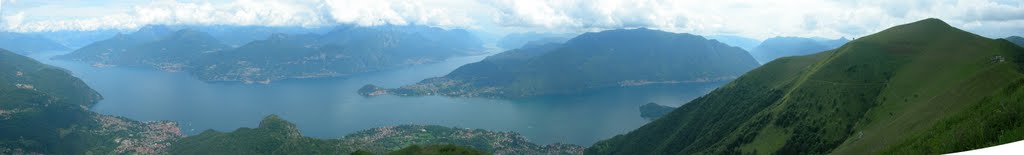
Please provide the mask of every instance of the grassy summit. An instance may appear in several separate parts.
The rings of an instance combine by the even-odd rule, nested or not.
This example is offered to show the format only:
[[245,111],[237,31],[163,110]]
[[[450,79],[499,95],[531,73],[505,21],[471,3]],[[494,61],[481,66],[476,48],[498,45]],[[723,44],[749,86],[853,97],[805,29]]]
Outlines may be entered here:
[[1007,41],[986,38],[957,29],[937,19],[928,19],[898,26],[850,42],[836,49],[805,56],[783,57],[747,73],[729,84],[678,108],[667,115],[632,132],[599,142],[586,151],[590,154],[690,154],[705,153],[810,154],[917,153],[932,154],[969,150],[1024,139],[1024,124],[1022,95],[1024,49]]

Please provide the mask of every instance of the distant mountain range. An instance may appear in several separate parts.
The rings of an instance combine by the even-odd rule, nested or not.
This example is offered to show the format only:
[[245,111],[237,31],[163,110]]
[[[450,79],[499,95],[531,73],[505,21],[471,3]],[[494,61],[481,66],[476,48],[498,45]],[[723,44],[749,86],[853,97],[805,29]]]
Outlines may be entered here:
[[40,36],[47,38],[55,42],[63,45],[69,48],[65,50],[71,50],[83,47],[94,42],[102,40],[107,39],[121,32],[125,32],[125,30],[111,29],[103,29],[101,30],[80,31],[78,30],[52,31],[40,32],[28,32],[23,34],[26,34]]
[[174,31],[164,26],[147,26],[134,33],[128,34],[118,34],[112,38],[91,44],[77,50],[69,54],[55,57],[59,59],[67,59],[91,62],[96,66],[131,66],[154,67],[170,71],[179,71],[187,68],[191,61],[208,53],[229,49],[229,46],[222,44],[218,40],[207,34],[193,29],[185,29]]
[[27,34],[22,33],[4,32],[0,32],[0,48],[5,49],[23,54],[33,53],[37,52],[56,51],[60,51],[69,50],[69,48],[59,43],[39,35]]
[[[342,76],[394,67],[436,62],[452,56],[476,54],[483,51],[482,42],[467,31],[458,29],[448,30],[418,26],[378,26],[374,27],[340,26],[322,35],[314,34],[290,34],[278,33],[272,34],[261,40],[256,40],[235,48],[228,44],[222,43],[217,37],[193,28],[174,30],[166,26],[146,26],[133,33],[127,34],[119,34],[109,39],[90,44],[71,53],[56,58],[89,62],[99,67],[112,66],[132,66],[151,67],[169,71],[190,71],[204,81],[240,81],[248,83],[258,82],[265,83],[275,80],[294,78],[313,78]],[[252,35],[242,35],[240,40],[245,40],[245,36],[256,36],[260,34],[252,31]]]
[[842,38],[833,40],[817,38],[785,37],[773,37],[765,40],[752,50],[750,52],[755,59],[762,64],[764,64],[781,57],[807,55],[836,48],[850,41],[846,38]]
[[754,39],[736,36],[724,35],[715,35],[713,36],[707,36],[708,39],[713,39],[726,44],[734,46],[739,47],[747,51],[751,51],[760,44],[761,44],[761,41]]
[[751,71],[728,84],[679,107],[670,113],[633,131],[597,143],[587,150],[585,154],[941,154],[975,149],[1017,141],[1024,139],[1024,93],[1024,49],[1004,39],[990,39],[957,29],[937,19],[928,19],[898,26],[852,41],[838,48],[809,55],[779,58]]
[[311,33],[316,34],[323,34],[333,29],[330,27],[320,27],[316,28],[298,27],[282,27],[260,26],[240,26],[218,25],[212,26],[171,26],[174,27],[182,27],[179,29],[193,29],[207,33],[211,36],[222,42],[224,44],[233,47],[237,47],[242,46],[250,42],[258,40],[263,40],[268,38],[274,34],[285,34],[292,35],[307,34]]
[[[95,42],[80,48],[68,54],[54,57],[58,59],[67,59],[91,62],[98,66],[116,63],[122,63],[120,58],[122,53],[126,53],[130,49],[142,44],[155,41],[173,32],[173,31],[164,26],[146,26],[133,33],[127,34],[119,33],[108,39]],[[126,60],[130,62],[134,60]]]
[[201,79],[208,81],[233,81],[258,82],[294,78],[337,77],[394,67],[439,62],[449,57],[475,54],[483,51],[482,43],[471,34],[461,30],[445,30],[437,28],[402,26],[393,27],[340,27],[323,35],[309,34],[297,35],[275,34],[264,40],[254,41],[235,49],[207,54],[195,64],[194,74]]
[[547,33],[543,33],[527,32],[525,33],[512,33],[505,36],[498,40],[497,46],[506,49],[514,49],[521,48],[528,45],[541,45],[549,43],[562,43],[576,36],[575,34],[571,34],[567,33],[563,34]]
[[577,93],[588,90],[613,87],[624,87],[657,84],[699,83],[731,80],[758,65],[749,54],[739,48],[733,47],[695,35],[672,33],[641,28],[629,30],[612,30],[582,34],[562,44],[550,44],[528,47],[512,50],[489,57],[479,62],[464,65],[445,76],[427,79],[415,84],[393,89],[386,89],[368,85],[360,90],[361,94],[370,96],[386,94],[405,95],[431,95],[435,94],[448,96],[517,97]]

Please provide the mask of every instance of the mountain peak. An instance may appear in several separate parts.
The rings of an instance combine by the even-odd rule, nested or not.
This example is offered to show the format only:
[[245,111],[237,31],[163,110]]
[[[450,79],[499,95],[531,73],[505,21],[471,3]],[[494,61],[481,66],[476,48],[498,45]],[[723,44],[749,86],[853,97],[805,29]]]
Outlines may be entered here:
[[891,28],[892,29],[907,29],[928,30],[934,31],[939,30],[951,30],[956,29],[956,28],[939,19],[933,18],[928,18],[926,19],[925,19],[910,23],[898,26]]
[[138,30],[138,32],[171,32],[172,30],[168,27],[164,25],[146,25]]
[[676,33],[644,28],[638,28],[634,29],[620,29],[608,30],[597,32],[588,32],[580,35],[567,41],[566,44],[571,44],[575,42],[578,42],[590,40],[612,40],[632,38],[641,39],[650,39],[676,35],[695,36],[690,34],[684,33]]
[[162,25],[147,25],[134,32],[127,35],[127,38],[143,41],[152,41],[157,40],[166,36],[175,33],[171,29],[166,26]]
[[194,29],[189,28],[187,29],[182,29],[174,32],[167,36],[161,39],[182,40],[216,40],[216,39],[205,32]]
[[268,40],[281,40],[285,39],[289,37],[289,35],[282,33],[274,33],[269,36],[271,37],[268,37]]
[[202,33],[206,33],[195,29],[189,28],[185,28],[187,29],[182,29],[174,32],[173,34],[178,35],[189,34]]
[[877,33],[862,37],[865,41],[874,42],[882,42],[899,41],[907,43],[928,43],[935,40],[935,39],[948,37],[959,38],[984,38],[978,35],[965,31],[961,30],[946,23],[941,20],[934,18],[929,18],[914,22],[892,27]]
[[950,26],[950,25],[940,19],[934,18],[929,18],[914,22],[909,24],[924,24],[939,25]]

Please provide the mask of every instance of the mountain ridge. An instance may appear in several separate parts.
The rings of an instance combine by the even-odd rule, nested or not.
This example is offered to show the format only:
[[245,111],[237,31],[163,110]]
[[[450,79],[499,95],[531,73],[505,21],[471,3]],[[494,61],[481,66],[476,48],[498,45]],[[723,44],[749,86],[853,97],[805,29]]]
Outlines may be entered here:
[[[989,129],[985,131],[1013,131],[1004,133],[980,131],[969,133],[978,137],[952,144],[940,144],[932,143],[954,141],[956,137],[934,136],[950,130],[935,124],[947,124],[954,129],[1016,121],[1021,119],[998,119],[965,123],[957,121],[972,115],[999,117],[1019,115],[1020,110],[997,113],[972,114],[992,107],[989,102],[1020,100],[1024,99],[1010,95],[1022,93],[1014,81],[1024,81],[1020,60],[1024,58],[1024,49],[1012,45],[1005,41],[988,39],[950,26],[937,19],[927,19],[890,28],[850,42],[838,48],[810,55],[780,58],[751,71],[730,83],[684,105],[657,120],[628,133],[599,142],[587,150],[586,154],[731,154],[735,153],[774,154],[854,154],[873,153],[922,154],[945,153],[973,149],[1023,138],[1011,136],[1018,131],[1023,131],[1019,124]],[[984,137],[1005,137],[995,141]],[[720,116],[707,119],[700,116]]]
[[[447,30],[433,27],[415,26],[379,26],[367,27],[348,25],[338,26],[322,35],[313,33],[291,34],[277,32],[266,35],[266,38],[252,41],[238,47],[223,43],[216,37],[198,28],[212,29],[203,27],[174,29],[164,25],[149,25],[129,34],[118,34],[111,38],[93,43],[68,54],[54,58],[88,62],[98,67],[133,66],[149,67],[171,72],[187,71],[200,80],[210,82],[235,82],[268,84],[272,81],[288,79],[338,77],[390,68],[437,62],[453,56],[477,54],[484,50],[482,42],[467,31],[459,29]],[[241,41],[266,32],[254,32],[246,36],[236,37],[232,41]],[[258,30],[275,31],[271,28],[252,28]]]

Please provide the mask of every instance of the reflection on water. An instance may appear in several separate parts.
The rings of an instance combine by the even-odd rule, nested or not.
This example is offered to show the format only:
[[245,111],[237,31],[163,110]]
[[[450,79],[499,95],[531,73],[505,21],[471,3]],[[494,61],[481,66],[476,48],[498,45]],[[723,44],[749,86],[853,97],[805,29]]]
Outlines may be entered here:
[[107,68],[96,68],[83,63],[47,59],[57,53],[49,53],[30,56],[45,63],[66,68],[102,94],[106,98],[91,109],[99,113],[122,116],[143,121],[162,120],[179,121],[186,134],[195,135],[207,129],[230,131],[240,127],[255,127],[263,116],[277,114],[296,124],[304,135],[323,138],[336,138],[355,131],[377,127],[404,124],[427,124],[519,132],[536,143],[543,144],[560,142],[588,146],[597,141],[628,132],[648,122],[639,116],[638,106],[650,102],[676,106],[708,92],[724,83],[696,84],[600,90],[579,95],[510,100],[471,98],[454,98],[435,96],[413,97],[381,96],[368,98],[357,95],[356,90],[365,84],[374,84],[386,87],[395,87],[414,83],[424,78],[441,76],[462,65],[484,59],[484,55],[455,58],[440,63],[362,74],[345,78],[313,79],[276,81],[268,85],[249,85],[237,83],[206,83],[193,78],[187,73],[173,73],[150,69],[121,67]]

